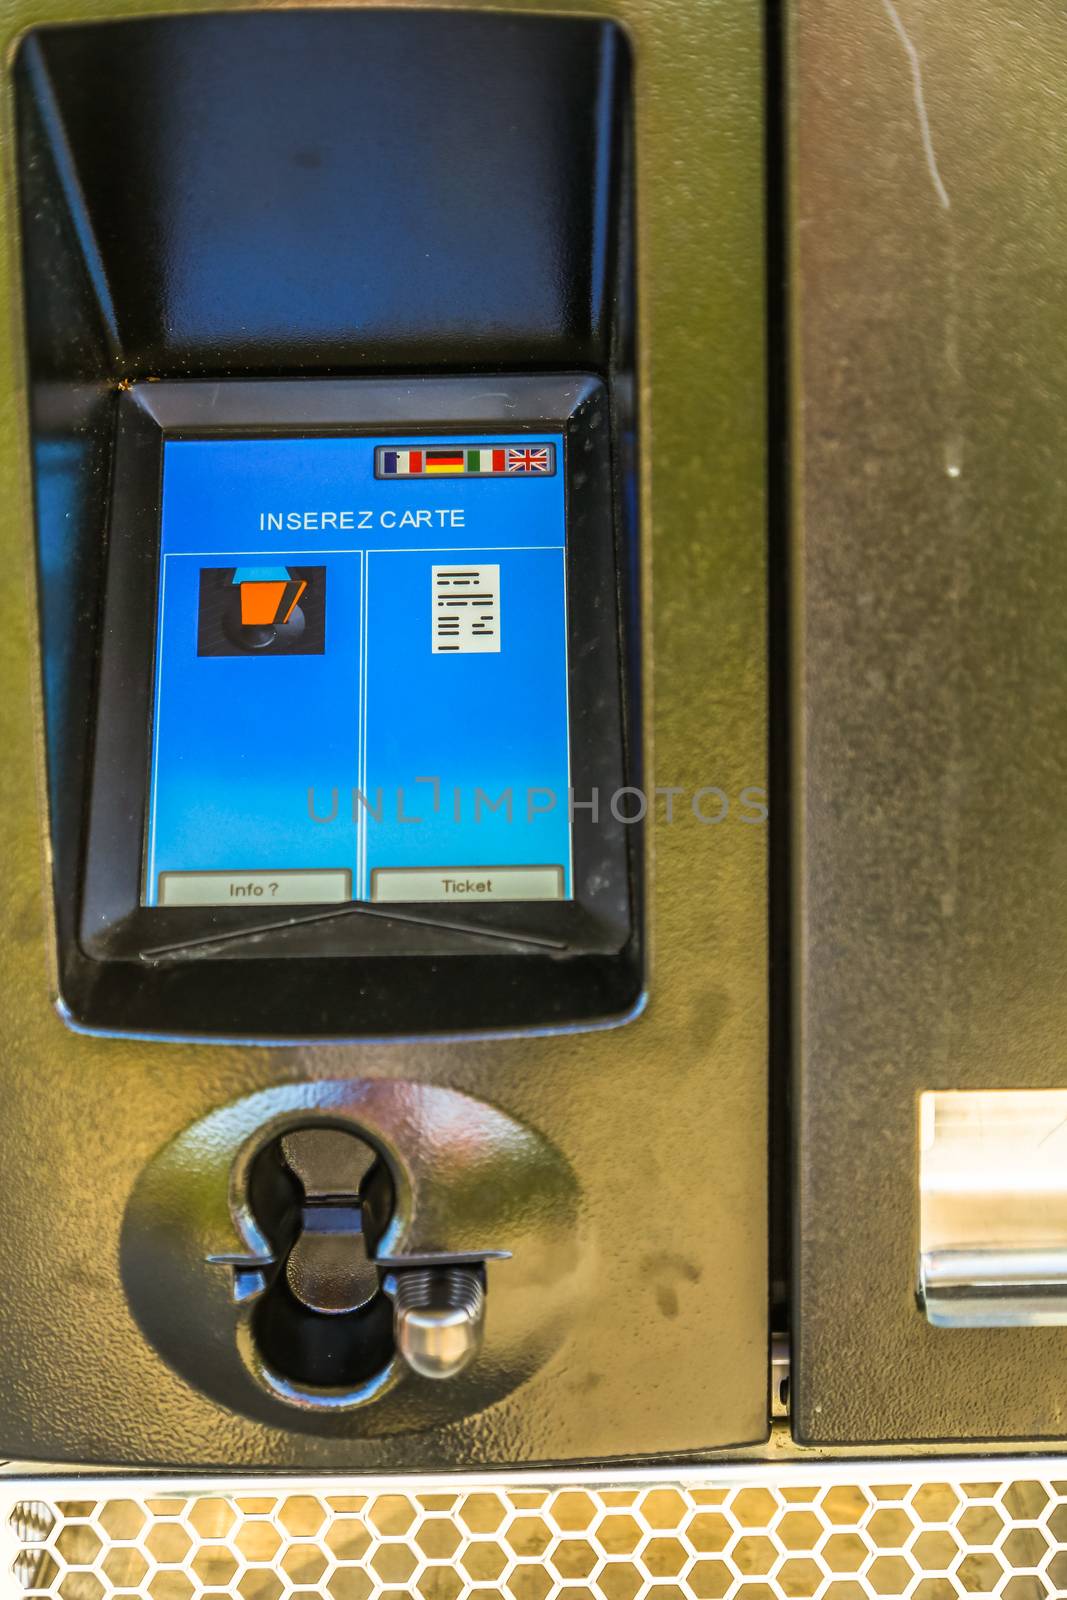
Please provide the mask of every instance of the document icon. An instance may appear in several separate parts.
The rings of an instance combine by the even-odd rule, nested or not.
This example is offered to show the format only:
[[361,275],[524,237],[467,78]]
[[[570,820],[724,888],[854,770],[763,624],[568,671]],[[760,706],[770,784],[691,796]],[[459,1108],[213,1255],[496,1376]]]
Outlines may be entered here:
[[500,564],[435,565],[431,567],[432,653],[499,653],[501,647],[500,612]]

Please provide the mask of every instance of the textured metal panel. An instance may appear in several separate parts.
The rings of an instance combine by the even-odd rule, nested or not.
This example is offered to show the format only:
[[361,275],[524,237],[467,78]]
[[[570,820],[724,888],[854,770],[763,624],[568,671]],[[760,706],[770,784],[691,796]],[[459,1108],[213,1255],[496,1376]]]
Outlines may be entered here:
[[93,1600],[134,1593],[161,1600],[237,1595],[242,1600],[386,1600],[730,1600],[873,1600],[884,1595],[933,1600],[980,1594],[1015,1600],[1042,1600],[1067,1588],[1067,1484],[1062,1461],[957,1465],[950,1478],[887,1464],[873,1476],[869,1469],[744,1473],[652,1481],[575,1474],[566,1484],[516,1478],[505,1481],[334,1480],[217,1482],[191,1488],[168,1480],[119,1484],[99,1480],[0,1486],[0,1538],[14,1594]]
[[[30,515],[24,457],[24,381],[18,339],[7,323],[0,330],[0,487],[8,513],[0,525],[0,741],[0,856],[6,867],[0,914],[0,1056],[5,1067],[0,1248],[6,1347],[5,1437],[23,1456],[146,1463],[341,1464],[347,1468],[561,1459],[611,1452],[621,1434],[665,1453],[756,1438],[766,1432],[765,831],[734,821],[702,826],[680,805],[677,821],[653,828],[651,1005],[641,1021],[616,1032],[548,1039],[270,1052],[96,1041],[67,1033],[51,1009],[41,817],[33,799],[40,738],[28,587]],[[242,1093],[281,1080],[345,1075],[435,1080],[491,1101],[550,1136],[581,1177],[583,1217],[595,1240],[584,1306],[562,1351],[516,1394],[470,1424],[390,1441],[302,1439],[231,1415],[183,1383],[144,1343],[126,1307],[118,1277],[118,1236],[131,1188],[147,1160],[192,1120]],[[603,9],[631,29],[640,84],[638,150],[645,460],[649,744],[657,783],[738,791],[764,779],[764,440],[761,12],[748,0],[693,7],[685,0],[621,0]],[[51,20],[133,14],[143,7],[87,0],[10,0],[2,14],[5,58],[19,29]],[[11,181],[4,196],[3,299],[16,300]]]
[[1061,8],[1044,0],[864,0],[794,0],[791,71],[797,532],[795,649],[799,1103],[798,1301],[793,1393],[799,1437],[820,1442],[1059,1437],[1067,1433],[1067,1332],[1060,1328],[956,1332],[929,1327],[914,1304],[918,1202],[916,1097],[922,1090],[1063,1086],[1067,1069],[1067,863],[1060,803],[1067,771],[1067,475],[1067,343],[1067,164],[1064,159],[1067,40]]

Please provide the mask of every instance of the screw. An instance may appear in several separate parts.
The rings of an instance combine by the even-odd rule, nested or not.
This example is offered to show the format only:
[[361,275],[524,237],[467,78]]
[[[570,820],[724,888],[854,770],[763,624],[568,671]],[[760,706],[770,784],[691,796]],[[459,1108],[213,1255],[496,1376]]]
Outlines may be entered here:
[[473,1360],[481,1344],[484,1323],[485,1289],[481,1269],[473,1266],[454,1266],[410,1269],[396,1272],[394,1298],[394,1333],[397,1349],[414,1372],[429,1379],[446,1379],[456,1376]]

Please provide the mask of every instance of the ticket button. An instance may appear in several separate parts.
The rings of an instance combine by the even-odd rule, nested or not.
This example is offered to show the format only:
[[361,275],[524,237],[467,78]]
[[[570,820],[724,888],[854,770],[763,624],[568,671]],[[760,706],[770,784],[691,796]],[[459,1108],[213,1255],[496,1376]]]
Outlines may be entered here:
[[539,901],[564,899],[564,867],[556,865],[527,866],[373,869],[371,876],[371,900],[375,902],[445,902],[459,905],[483,901]]
[[158,901],[159,906],[188,906],[253,905],[260,908],[282,905],[336,903],[352,900],[352,875],[348,869],[288,870],[277,871],[230,872],[226,871],[192,872],[163,871],[159,874]]

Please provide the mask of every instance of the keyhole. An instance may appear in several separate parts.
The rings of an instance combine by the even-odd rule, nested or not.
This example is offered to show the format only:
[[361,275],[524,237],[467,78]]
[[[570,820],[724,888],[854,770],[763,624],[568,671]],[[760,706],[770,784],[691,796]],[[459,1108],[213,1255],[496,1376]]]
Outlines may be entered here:
[[263,1357],[274,1372],[306,1388],[347,1388],[367,1381],[382,1371],[393,1355],[391,1303],[382,1292],[373,1254],[393,1212],[394,1190],[386,1163],[374,1147],[354,1133],[335,1127],[314,1126],[292,1130],[269,1144],[256,1159],[250,1177],[249,1200],[256,1219],[271,1243],[276,1258],[271,1280],[253,1316],[252,1328]]

